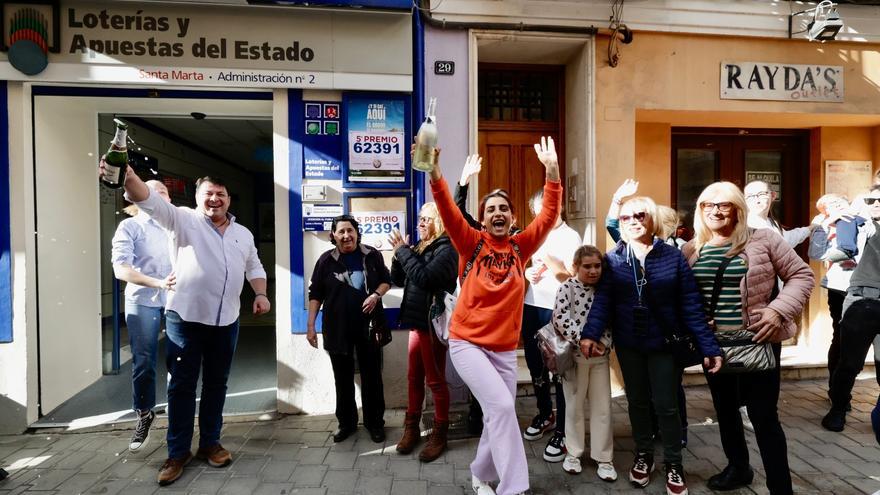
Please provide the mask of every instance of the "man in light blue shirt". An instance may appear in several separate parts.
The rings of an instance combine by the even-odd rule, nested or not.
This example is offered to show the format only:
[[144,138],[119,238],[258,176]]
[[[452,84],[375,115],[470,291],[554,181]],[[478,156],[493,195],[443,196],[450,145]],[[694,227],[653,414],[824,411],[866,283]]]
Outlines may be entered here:
[[[153,409],[156,404],[156,367],[158,340],[166,299],[165,291],[173,289],[174,281],[169,253],[169,237],[165,229],[135,205],[130,205],[123,210],[132,216],[120,222],[112,239],[111,260],[116,278],[126,282],[125,295],[125,320],[129,338],[132,357],[132,381],[133,409],[137,412],[138,420],[129,445],[129,451],[136,452],[148,445],[150,428],[155,418]],[[155,194],[170,203],[170,197],[164,184],[154,179],[146,183]]]
[[126,197],[168,231],[171,238],[171,258],[176,278],[175,290],[169,293],[166,307],[167,363],[171,378],[168,388],[168,458],[160,469],[158,479],[160,485],[170,485],[182,475],[184,466],[192,459],[191,446],[196,399],[196,385],[202,368],[202,387],[199,414],[200,440],[196,456],[206,460],[213,467],[222,467],[231,463],[231,454],[219,444],[227,380],[238,335],[239,297],[246,278],[256,294],[252,312],[259,315],[269,311],[270,305],[266,292],[266,274],[258,258],[253,236],[249,230],[235,222],[235,217],[228,213],[231,200],[224,184],[220,179],[205,176],[196,182],[196,208],[174,207],[152,192],[132,170],[128,167],[124,186]]

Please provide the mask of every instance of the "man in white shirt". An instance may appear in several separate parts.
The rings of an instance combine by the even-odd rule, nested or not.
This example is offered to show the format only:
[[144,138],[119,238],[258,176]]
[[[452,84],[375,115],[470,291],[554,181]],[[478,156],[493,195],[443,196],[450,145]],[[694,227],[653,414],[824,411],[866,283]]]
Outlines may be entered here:
[[[167,367],[171,377],[168,387],[168,458],[159,470],[158,481],[161,486],[171,484],[182,475],[184,466],[193,458],[191,447],[196,401],[196,386],[202,369],[202,387],[199,414],[200,441],[196,456],[206,460],[213,467],[222,467],[231,463],[231,454],[219,444],[227,381],[237,340],[239,327],[240,294],[246,278],[256,294],[252,313],[259,315],[269,311],[270,305],[266,292],[266,274],[258,258],[253,236],[249,230],[235,222],[235,217],[228,213],[230,198],[225,185],[218,178],[204,177],[196,182],[196,208],[175,207],[150,190],[132,170],[128,167],[124,186],[126,197],[168,231],[171,238],[171,259],[176,279],[176,289],[168,294],[166,307]],[[104,173],[103,160],[99,170]]]
[[[532,265],[524,273],[530,283],[524,298],[523,320],[521,330],[525,356],[531,377],[538,408],[538,413],[522,434],[525,439],[531,441],[541,439],[544,433],[554,430],[542,456],[547,462],[561,462],[565,457],[564,429],[565,405],[563,390],[558,377],[554,377],[556,401],[556,411],[554,415],[550,389],[551,382],[535,337],[538,330],[550,322],[558,288],[571,276],[567,267],[572,266],[574,253],[581,245],[581,236],[565,223],[560,213],[553,229],[532,257]],[[530,209],[537,216],[542,206],[543,194],[543,189],[534,194],[529,202]]]

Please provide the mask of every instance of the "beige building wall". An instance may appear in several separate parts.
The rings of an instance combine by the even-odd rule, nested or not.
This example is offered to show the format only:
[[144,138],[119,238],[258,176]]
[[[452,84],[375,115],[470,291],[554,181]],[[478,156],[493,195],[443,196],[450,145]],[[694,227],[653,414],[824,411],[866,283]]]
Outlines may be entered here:
[[[603,217],[614,191],[623,180],[632,177],[640,181],[639,193],[653,197],[659,203],[670,204],[672,189],[671,150],[671,128],[675,126],[715,127],[791,128],[812,129],[808,201],[812,204],[824,191],[824,161],[829,160],[873,160],[875,170],[880,166],[880,52],[876,44],[838,42],[825,44],[809,43],[804,41],[637,32],[631,45],[621,45],[621,62],[616,68],[609,67],[606,56],[607,37],[598,36],[596,51],[596,197],[597,217]],[[720,73],[722,61],[833,65],[844,66],[845,101],[841,103],[720,100]],[[830,335],[825,290],[817,288],[811,299],[798,346],[798,359],[803,362],[823,361]],[[611,246],[611,239],[601,234],[596,242],[606,248]],[[818,280],[821,276],[821,264],[812,263]]]

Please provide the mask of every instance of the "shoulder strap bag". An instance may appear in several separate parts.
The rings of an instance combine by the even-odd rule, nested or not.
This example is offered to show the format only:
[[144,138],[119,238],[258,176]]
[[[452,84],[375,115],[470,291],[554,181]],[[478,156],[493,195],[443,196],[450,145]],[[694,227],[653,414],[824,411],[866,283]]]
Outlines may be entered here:
[[[716,330],[715,334],[718,342],[724,354],[724,362],[720,373],[742,373],[771,370],[777,368],[777,361],[770,342],[758,343],[751,341],[755,334],[747,329]],[[715,276],[712,295],[709,310],[709,316],[714,319],[715,312],[722,288],[724,272],[734,257],[725,257],[719,266]]]

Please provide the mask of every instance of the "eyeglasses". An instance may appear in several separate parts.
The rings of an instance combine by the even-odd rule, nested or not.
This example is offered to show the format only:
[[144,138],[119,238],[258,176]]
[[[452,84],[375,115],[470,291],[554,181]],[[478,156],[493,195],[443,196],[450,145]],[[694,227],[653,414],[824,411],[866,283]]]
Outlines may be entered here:
[[763,198],[768,197],[771,195],[771,191],[762,191],[757,193],[751,194],[746,196],[746,199]]
[[863,198],[863,199],[866,205],[872,205],[876,202],[880,202],[880,198],[872,197],[867,197]]
[[702,211],[708,213],[713,211],[717,207],[720,212],[724,213],[728,213],[732,210],[734,206],[732,202],[721,202],[717,203],[709,202],[703,202],[699,204],[702,210]]
[[646,212],[635,212],[631,215],[620,215],[618,220],[622,223],[629,223],[632,219],[640,223],[644,223],[647,216]]

